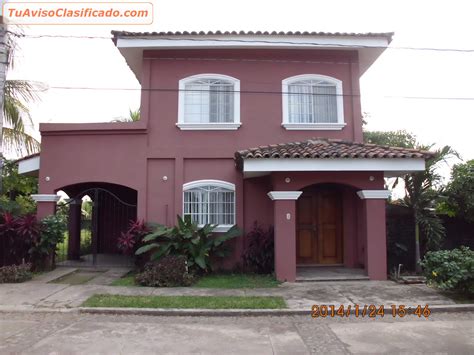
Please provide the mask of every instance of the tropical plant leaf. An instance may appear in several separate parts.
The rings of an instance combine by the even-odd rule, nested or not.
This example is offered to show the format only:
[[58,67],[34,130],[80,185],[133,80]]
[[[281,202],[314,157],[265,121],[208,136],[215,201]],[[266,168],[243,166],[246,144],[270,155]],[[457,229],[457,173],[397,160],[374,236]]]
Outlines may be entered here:
[[194,260],[195,262],[200,268],[205,269],[206,269],[206,265],[207,266],[205,261],[204,256],[201,255],[197,256]]
[[143,246],[138,249],[135,254],[138,255],[140,255],[149,251],[160,246],[160,244],[156,243],[152,243]]
[[150,241],[157,239],[159,237],[167,237],[165,236],[169,233],[169,229],[163,226],[159,226],[156,231],[146,235],[143,239],[143,241],[147,242]]
[[40,143],[33,137],[23,132],[13,129],[14,128],[3,127],[3,147],[5,151],[15,152],[19,155],[23,155],[24,153],[31,154],[36,153],[40,151]]

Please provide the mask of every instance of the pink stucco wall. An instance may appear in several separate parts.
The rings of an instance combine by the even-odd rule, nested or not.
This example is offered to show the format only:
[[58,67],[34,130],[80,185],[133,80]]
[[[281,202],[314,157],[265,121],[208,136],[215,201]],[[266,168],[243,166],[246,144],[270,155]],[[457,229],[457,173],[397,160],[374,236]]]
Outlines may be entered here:
[[[252,50],[234,49],[230,50],[168,50],[144,52],[142,79],[141,121],[136,123],[68,124],[42,124],[40,128],[42,135],[42,146],[40,180],[40,193],[53,193],[65,186],[85,182],[106,182],[124,185],[136,190],[138,194],[138,218],[170,225],[174,224],[176,215],[182,213],[182,184],[195,180],[210,179],[222,180],[236,184],[236,222],[247,232],[256,221],[265,226],[275,224],[275,204],[266,196],[269,190],[297,190],[316,183],[337,183],[344,186],[344,232],[347,240],[344,245],[344,265],[355,266],[364,264],[365,246],[364,230],[360,227],[362,204],[354,195],[357,189],[383,189],[383,173],[278,173],[258,178],[244,179],[241,172],[237,171],[233,158],[236,150],[267,144],[291,142],[316,137],[339,138],[352,141],[362,141],[362,130],[359,91],[358,57],[356,51],[286,50]],[[176,127],[178,108],[178,81],[190,75],[213,73],[233,76],[241,81],[241,127],[236,131],[182,131]],[[345,127],[339,131],[287,131],[282,126],[282,79],[301,74],[320,74],[334,77],[343,81]],[[241,238],[236,241],[234,254],[228,259],[228,265],[238,262],[246,239]],[[50,213],[51,206],[46,205],[39,207],[43,214]],[[285,177],[291,177],[291,184],[284,183]],[[375,181],[368,181],[371,175],[375,177]],[[262,93],[244,93],[247,91],[257,91]]]

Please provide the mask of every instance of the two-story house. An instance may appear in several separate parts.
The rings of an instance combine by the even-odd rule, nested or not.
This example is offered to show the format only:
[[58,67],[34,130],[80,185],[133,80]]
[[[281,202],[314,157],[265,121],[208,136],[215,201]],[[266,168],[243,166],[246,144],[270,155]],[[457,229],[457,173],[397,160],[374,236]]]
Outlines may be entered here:
[[[57,191],[64,190],[71,198],[89,194],[99,210],[95,250],[102,253],[115,252],[113,228],[123,229],[130,217],[172,225],[176,215],[189,215],[200,224],[214,223],[221,232],[236,224],[248,233],[256,221],[262,225],[273,225],[275,236],[275,269],[278,280],[295,281],[297,265],[340,265],[363,268],[371,280],[382,280],[387,278],[386,256],[385,205],[389,193],[384,187],[384,178],[424,169],[427,152],[363,144],[359,78],[385,50],[391,41],[392,33],[209,32],[205,33],[185,32],[147,33],[113,32],[113,42],[141,85],[141,120],[133,123],[41,124],[42,144],[39,175],[38,213],[40,217],[54,212]],[[235,241],[233,254],[226,261],[227,267],[238,263],[247,242],[243,235]],[[120,212],[98,194],[108,191],[131,208]],[[70,238],[77,234],[77,220],[81,213],[71,209]]]

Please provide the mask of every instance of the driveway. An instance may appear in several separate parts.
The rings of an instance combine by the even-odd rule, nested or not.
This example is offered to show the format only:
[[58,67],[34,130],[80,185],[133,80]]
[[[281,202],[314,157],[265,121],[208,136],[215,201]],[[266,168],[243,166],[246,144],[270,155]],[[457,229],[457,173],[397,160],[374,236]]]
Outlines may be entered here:
[[424,354],[440,353],[447,354],[471,354],[474,350],[474,313],[437,313],[426,319],[413,316],[402,318],[385,317],[372,319],[351,317],[341,318],[312,319],[308,316],[278,317],[163,317],[69,314],[59,313],[22,313],[0,313],[0,353],[45,354],[81,354],[85,353],[112,354],[189,354],[193,353],[208,354],[330,354],[370,353],[379,354],[391,353]]

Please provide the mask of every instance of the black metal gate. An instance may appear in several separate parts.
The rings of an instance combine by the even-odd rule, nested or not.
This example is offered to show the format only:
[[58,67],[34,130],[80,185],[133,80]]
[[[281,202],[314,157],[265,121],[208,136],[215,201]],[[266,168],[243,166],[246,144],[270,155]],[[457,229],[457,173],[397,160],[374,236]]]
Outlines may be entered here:
[[114,192],[100,187],[92,187],[84,190],[63,204],[58,212],[66,214],[68,222],[68,231],[64,242],[57,247],[57,264],[69,266],[109,266],[122,265],[130,263],[129,258],[120,254],[118,247],[118,237],[128,229],[131,220],[135,220],[137,215],[136,208],[136,192],[134,198],[126,195],[118,197],[119,190]]

